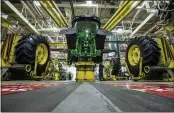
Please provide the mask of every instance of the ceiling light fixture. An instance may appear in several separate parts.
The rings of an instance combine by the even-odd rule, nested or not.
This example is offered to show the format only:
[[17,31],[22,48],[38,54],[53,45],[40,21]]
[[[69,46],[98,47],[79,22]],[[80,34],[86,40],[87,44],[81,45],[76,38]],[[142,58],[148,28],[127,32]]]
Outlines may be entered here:
[[117,32],[121,32],[123,29],[122,28],[118,28]]
[[134,7],[139,3],[139,1],[135,1],[132,5],[131,7],[133,8]]
[[33,3],[37,6],[41,6],[41,4],[37,1],[33,1]]
[[91,5],[92,3],[92,1],[86,1],[86,4]]

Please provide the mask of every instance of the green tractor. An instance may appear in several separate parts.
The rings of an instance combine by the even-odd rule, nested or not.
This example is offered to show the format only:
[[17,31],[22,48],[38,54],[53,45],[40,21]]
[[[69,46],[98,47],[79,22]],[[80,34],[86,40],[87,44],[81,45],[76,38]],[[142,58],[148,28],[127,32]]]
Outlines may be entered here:
[[73,18],[72,23],[72,28],[66,29],[61,30],[60,33],[66,35],[68,51],[68,56],[67,61],[68,59],[68,64],[71,64],[77,62],[84,62],[89,61],[96,63],[101,63],[102,61],[103,56],[102,51],[104,48],[104,44],[106,36],[109,32],[110,31],[102,30],[100,28],[100,24],[101,26],[100,20],[98,17],[94,16],[77,16]]

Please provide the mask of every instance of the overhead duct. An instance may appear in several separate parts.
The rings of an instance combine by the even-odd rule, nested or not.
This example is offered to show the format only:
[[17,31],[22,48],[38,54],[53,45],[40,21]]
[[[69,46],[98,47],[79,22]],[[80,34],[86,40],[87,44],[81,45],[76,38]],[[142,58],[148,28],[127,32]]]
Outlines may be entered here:
[[125,0],[121,6],[119,7],[115,13],[104,26],[103,28],[110,31],[114,29],[114,27],[118,25],[122,20],[134,10],[143,0],[131,1]]
[[53,20],[54,20],[59,27],[68,27],[68,24],[65,19],[63,15],[59,9],[56,5],[56,3],[52,0],[44,1],[46,0],[41,0],[39,1],[42,6]]
[[63,21],[68,28],[69,25],[65,19],[65,18],[59,9],[54,1],[55,0],[51,0],[51,2],[57,11],[60,15]]
[[123,8],[127,5],[128,1],[125,1],[116,11],[114,14],[104,26],[104,28],[108,27],[109,23],[111,23],[114,18],[118,15]]

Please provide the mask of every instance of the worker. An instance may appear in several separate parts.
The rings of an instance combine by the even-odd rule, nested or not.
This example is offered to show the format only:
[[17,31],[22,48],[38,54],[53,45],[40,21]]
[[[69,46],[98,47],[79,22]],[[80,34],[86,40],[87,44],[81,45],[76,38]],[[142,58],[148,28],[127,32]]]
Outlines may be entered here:
[[102,81],[103,79],[103,69],[104,67],[101,62],[99,65],[99,80]]
[[71,76],[70,71],[69,73],[69,79],[70,81],[72,77]]

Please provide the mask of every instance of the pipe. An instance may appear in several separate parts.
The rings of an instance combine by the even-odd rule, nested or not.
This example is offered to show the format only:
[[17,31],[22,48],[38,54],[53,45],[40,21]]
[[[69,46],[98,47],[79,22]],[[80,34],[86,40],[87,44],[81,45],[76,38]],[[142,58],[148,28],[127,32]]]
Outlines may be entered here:
[[119,7],[115,13],[104,26],[103,28],[105,29],[109,24],[120,12],[128,3],[130,1],[125,1],[120,7],[120,9]]
[[[135,1],[131,1],[127,3],[122,9],[112,20],[106,28],[106,29],[110,29],[110,25],[111,26],[117,21],[119,20],[117,19],[123,16],[123,13],[127,12],[127,9],[129,9],[133,3]],[[125,14],[124,13],[124,15],[125,15]],[[127,16],[127,15],[126,14],[126,16]]]
[[125,17],[131,13],[131,11],[132,11],[143,1],[131,1],[127,4],[129,5],[126,5],[124,9],[118,14],[116,18],[113,18],[115,19],[111,22],[109,28],[108,26],[108,30],[111,30],[122,21]]
[[[60,22],[56,19],[54,13],[53,15],[52,11],[49,10],[49,8],[52,9],[50,7],[48,8],[49,4],[50,5],[48,1],[44,2],[41,0],[39,1],[42,6],[47,12],[50,16],[56,23],[60,28],[61,26]],[[46,3],[48,4],[45,4]]]
[[25,69],[27,71],[25,72],[30,72],[31,70],[31,65],[27,64],[15,64],[11,66],[3,66],[2,68],[16,69]]
[[171,69],[167,67],[155,66],[149,67],[151,66],[145,66],[144,69],[145,73],[148,73],[152,70],[164,70]]
[[64,27],[64,26],[68,27],[68,23],[66,21],[64,17],[58,8],[53,0],[51,0],[51,3],[50,1],[46,1],[40,0],[40,2],[43,7],[51,17],[56,23],[59,27]]
[[41,18],[42,17],[43,18],[46,24],[44,25],[49,25],[47,21],[46,20],[46,19],[38,9],[35,5],[34,9],[28,0],[26,0],[27,3],[30,7],[35,13],[35,14],[39,14]]
[[73,1],[71,0],[70,0],[70,4],[72,13],[72,18],[76,17],[75,16],[75,14],[73,5]]
[[65,18],[59,9],[56,4],[53,0],[51,0],[51,4],[52,3],[54,7],[60,15],[66,26],[67,28],[69,25],[65,19]]
[[56,16],[59,21],[61,25],[61,27],[65,26],[65,24],[60,15],[57,11],[49,1],[46,1],[46,5],[48,5],[48,6],[51,10],[52,13]]
[[57,18],[61,23],[64,27],[65,25],[60,15],[57,11],[53,6],[51,3],[52,2],[47,1],[46,2],[48,6],[52,11]]
[[40,1],[41,4],[47,12],[56,23],[59,27],[61,27],[65,26],[65,25],[61,17],[57,11],[53,8],[52,4],[48,1],[44,2],[41,0]]

